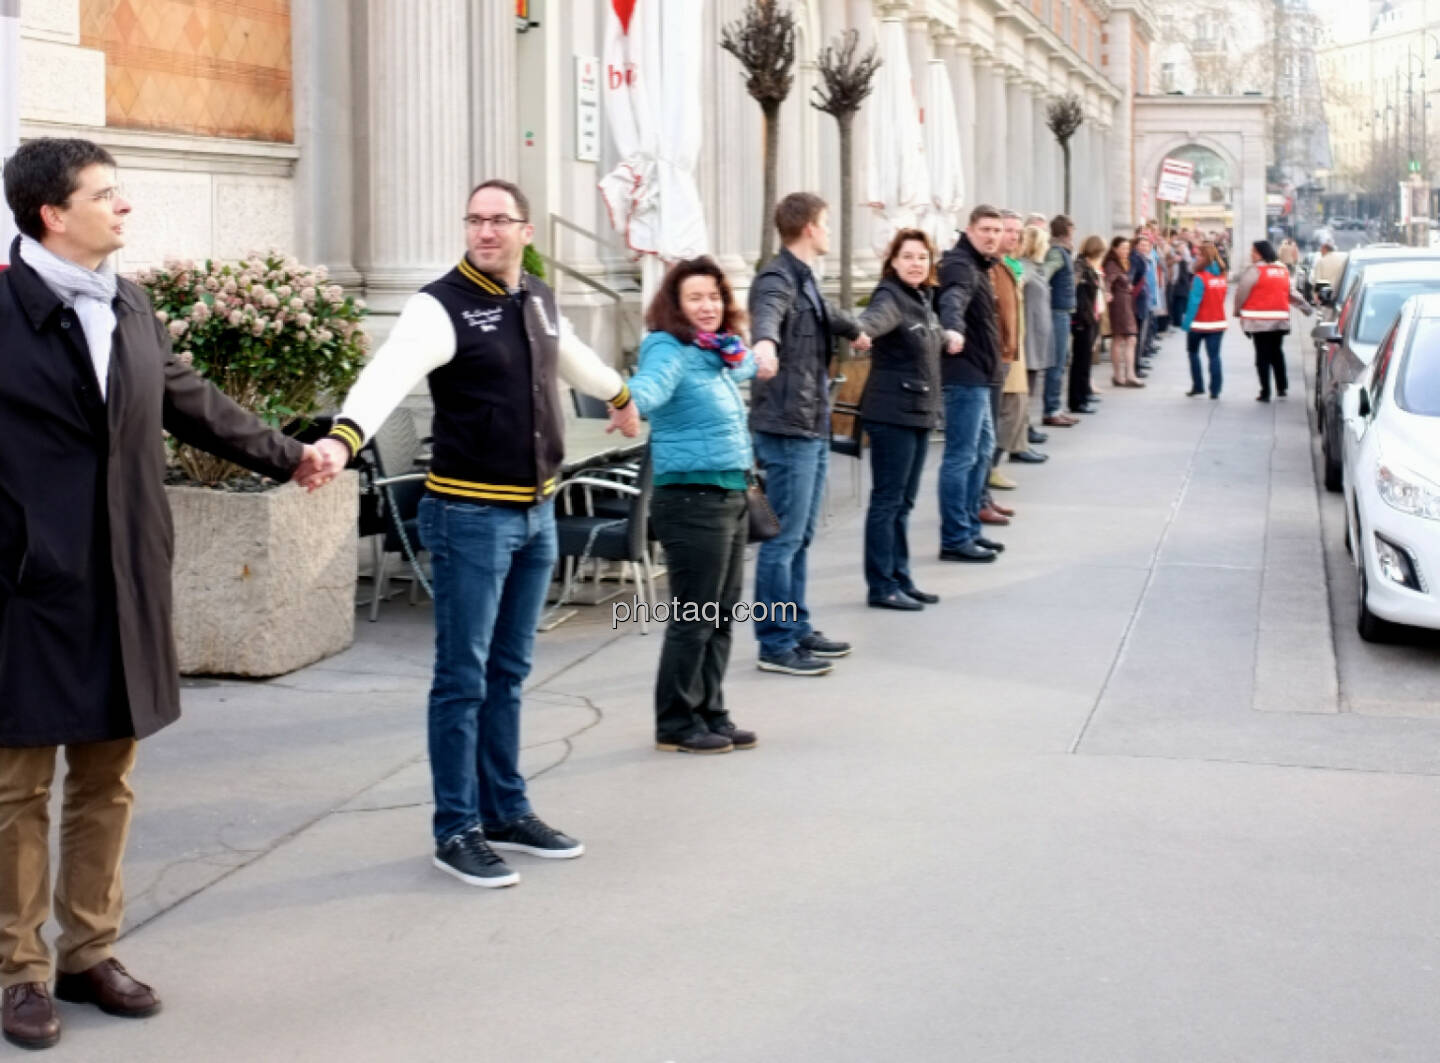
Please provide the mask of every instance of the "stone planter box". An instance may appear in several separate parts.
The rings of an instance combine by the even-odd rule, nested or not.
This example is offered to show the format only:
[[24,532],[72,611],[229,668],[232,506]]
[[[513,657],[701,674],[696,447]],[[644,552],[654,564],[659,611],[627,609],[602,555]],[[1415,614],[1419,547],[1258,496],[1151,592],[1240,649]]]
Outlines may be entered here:
[[349,647],[354,638],[358,495],[358,477],[349,471],[312,495],[292,483],[264,492],[225,492],[196,487],[166,487],[175,525],[176,549],[173,570],[175,632],[181,673],[265,677],[285,674]]

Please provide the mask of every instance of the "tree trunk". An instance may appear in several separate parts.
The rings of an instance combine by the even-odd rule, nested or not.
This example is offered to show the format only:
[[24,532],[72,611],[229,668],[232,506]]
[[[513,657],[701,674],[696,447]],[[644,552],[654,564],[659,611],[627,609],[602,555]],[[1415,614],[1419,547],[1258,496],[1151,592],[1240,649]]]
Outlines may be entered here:
[[1064,191],[1064,212],[1067,216],[1071,216],[1071,153],[1068,139],[1060,141],[1063,155]]
[[840,279],[839,296],[842,309],[848,311],[853,308],[852,272],[853,258],[853,113],[845,113],[837,117],[839,136],[840,166]]
[[774,253],[775,230],[773,223],[773,216],[777,200],[778,167],[778,144],[780,107],[778,103],[762,103],[764,130],[763,163],[764,169],[764,185],[762,211],[762,233],[760,245],[760,264],[767,263]]

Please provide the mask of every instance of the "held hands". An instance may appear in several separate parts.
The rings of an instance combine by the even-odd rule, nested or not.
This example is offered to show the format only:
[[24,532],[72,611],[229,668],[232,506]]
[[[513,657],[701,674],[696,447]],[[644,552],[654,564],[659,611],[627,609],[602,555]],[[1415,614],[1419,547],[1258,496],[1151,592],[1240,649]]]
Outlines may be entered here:
[[859,351],[864,352],[871,350],[872,344],[872,338],[867,334],[863,332],[851,343],[852,348]]
[[961,353],[964,347],[964,336],[957,332],[948,329],[944,331],[944,337],[946,341],[946,353],[953,355]]
[[330,483],[348,464],[350,456],[348,449],[336,439],[324,438],[315,444],[305,446],[301,461],[292,474],[292,479],[311,492]]
[[753,350],[757,368],[756,377],[761,380],[768,380],[774,377],[778,371],[778,359],[774,342],[770,340],[762,340],[754,345]]
[[640,426],[639,414],[635,403],[632,401],[622,408],[611,408],[609,415],[609,424],[606,429],[607,434],[619,430],[624,436],[632,438],[638,435]]

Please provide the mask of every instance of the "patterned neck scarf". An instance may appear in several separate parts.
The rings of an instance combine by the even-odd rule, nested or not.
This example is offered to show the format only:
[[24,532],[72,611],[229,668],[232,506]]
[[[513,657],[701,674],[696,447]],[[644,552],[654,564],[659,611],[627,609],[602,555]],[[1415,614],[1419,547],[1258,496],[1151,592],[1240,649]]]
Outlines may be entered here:
[[743,363],[748,350],[738,334],[726,332],[717,333],[705,332],[698,332],[693,341],[694,346],[717,353],[723,366],[728,369],[736,369]]

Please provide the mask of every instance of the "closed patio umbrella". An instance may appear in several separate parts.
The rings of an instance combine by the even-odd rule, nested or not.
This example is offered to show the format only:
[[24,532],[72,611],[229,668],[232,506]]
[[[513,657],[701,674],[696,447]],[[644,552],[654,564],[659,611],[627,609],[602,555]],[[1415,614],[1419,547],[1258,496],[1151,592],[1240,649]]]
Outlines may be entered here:
[[930,201],[930,183],[925,154],[925,147],[914,91],[903,22],[889,17],[882,21],[877,44],[883,63],[877,72],[872,104],[867,157],[867,204],[872,210],[872,244],[880,255],[897,229],[914,226]]

